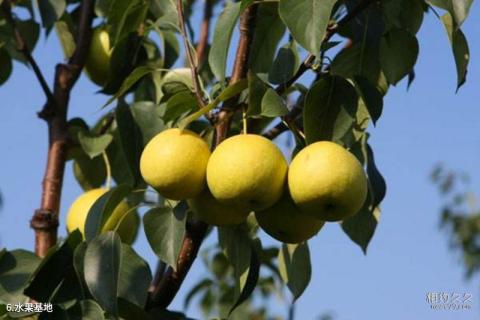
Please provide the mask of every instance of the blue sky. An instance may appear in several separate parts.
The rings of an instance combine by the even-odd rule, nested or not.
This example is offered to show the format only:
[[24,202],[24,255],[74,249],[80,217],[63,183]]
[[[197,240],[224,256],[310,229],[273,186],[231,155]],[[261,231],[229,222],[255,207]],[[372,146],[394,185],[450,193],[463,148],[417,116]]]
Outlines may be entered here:
[[[471,61],[467,83],[455,94],[456,72],[447,37],[440,22],[432,15],[427,16],[418,36],[420,43],[420,54],[416,69],[417,78],[407,93],[405,81],[391,90],[386,97],[384,112],[376,127],[370,129],[372,136],[371,141],[378,165],[388,183],[387,196],[382,205],[382,217],[366,257],[347,237],[336,224],[329,224],[310,243],[313,265],[313,277],[310,285],[297,304],[297,319],[313,319],[325,312],[331,312],[338,320],[371,319],[478,319],[480,315],[480,292],[477,278],[465,283],[459,257],[448,249],[446,234],[438,230],[439,213],[442,201],[428,177],[433,166],[440,162],[451,168],[469,172],[473,190],[480,194],[480,125],[480,39],[477,34],[480,29],[480,6],[474,2],[469,18],[462,28],[470,41]],[[10,249],[33,247],[33,233],[28,226],[32,214],[40,202],[41,182],[46,159],[47,141],[46,125],[35,116],[42,106],[44,98],[32,72],[16,63],[14,73],[8,83],[0,88],[0,137],[0,187],[5,204],[0,214],[0,244]],[[97,89],[83,75],[73,92],[69,117],[80,116],[92,122],[100,115],[99,109],[106,97],[95,93]],[[472,310],[467,311],[432,311],[426,301],[426,292],[453,292],[473,294]],[[63,57],[55,37],[46,40],[41,39],[34,53],[48,80],[53,78],[54,65]],[[81,192],[73,176],[70,162],[66,170],[62,202],[60,236],[65,234],[64,216],[69,205]],[[172,307],[177,310],[182,308],[184,296],[190,285],[202,277],[201,263],[197,261]],[[154,268],[155,258],[142,234],[134,247]],[[285,307],[278,303],[271,307],[280,314]],[[196,308],[191,308],[188,315],[201,318]]]

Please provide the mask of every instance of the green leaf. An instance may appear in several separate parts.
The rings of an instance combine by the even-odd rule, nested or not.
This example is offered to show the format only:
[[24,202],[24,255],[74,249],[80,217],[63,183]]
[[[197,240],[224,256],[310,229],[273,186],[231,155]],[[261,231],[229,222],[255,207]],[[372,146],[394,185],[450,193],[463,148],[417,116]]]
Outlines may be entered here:
[[95,1],[95,14],[100,17],[106,17],[108,14],[112,5],[113,0],[99,0]]
[[68,23],[65,21],[60,20],[55,23],[55,28],[57,36],[59,39],[64,53],[64,57],[67,59],[71,57],[73,54],[76,47],[75,39],[74,38],[70,30]]
[[173,96],[168,100],[165,112],[163,116],[163,120],[166,124],[170,122],[174,123],[178,122],[181,118],[186,116],[198,108],[197,102],[194,96],[191,92],[187,91],[181,91]]
[[110,134],[104,134],[100,136],[94,136],[87,133],[83,131],[78,131],[78,139],[83,149],[88,156],[92,159],[98,156],[104,152],[113,140],[113,136]]
[[155,208],[148,211],[143,218],[145,232],[148,241],[155,254],[163,261],[168,264],[173,268],[176,269],[177,265],[177,260],[182,246],[185,233],[186,219],[187,218],[185,204],[182,202],[173,209],[169,208]]
[[271,69],[269,75],[269,82],[276,84],[280,84],[284,83],[293,77],[300,65],[300,59],[298,53],[297,47],[294,41],[293,41],[288,44],[280,49],[274,61]]
[[294,301],[299,298],[307,287],[311,279],[311,265],[309,249],[307,242],[299,244],[283,244],[278,256],[278,262],[280,274],[293,296]]
[[227,87],[210,103],[196,112],[190,115],[184,119],[179,123],[178,127],[183,129],[191,123],[207,113],[217,107],[220,103],[225,101],[239,94],[248,87],[248,79],[242,79],[234,84]]
[[317,141],[326,140],[331,140],[334,135],[335,124],[338,117],[343,108],[347,113],[354,117],[357,109],[357,95],[355,90],[349,82],[342,78],[337,76],[327,76],[314,84],[308,93],[305,99],[304,116],[304,127],[307,145]]
[[133,187],[139,186],[143,180],[139,168],[141,154],[143,151],[143,141],[142,132],[135,122],[130,108],[125,102],[120,102],[117,107],[115,112],[120,151],[125,161],[123,170],[127,170],[131,178],[129,184]]
[[[234,300],[235,302],[229,311],[229,315],[242,303],[249,298],[255,287],[258,279],[260,265],[258,257],[254,248],[255,245],[249,237],[247,231],[241,228],[218,227],[218,232],[219,244],[233,268],[233,272],[236,283]],[[259,245],[259,241],[255,244]]]
[[380,63],[383,71],[389,83],[394,84],[398,83],[400,80],[411,72],[417,60],[419,50],[419,46],[416,37],[407,31],[400,29],[392,29],[387,34],[382,37],[380,44]]
[[367,108],[373,122],[375,124],[380,117],[382,113],[383,109],[383,96],[375,86],[371,84],[369,80],[363,77],[359,76],[355,76],[354,79],[357,91]]
[[100,156],[96,157],[92,159],[83,152],[76,156],[75,155],[73,166],[72,166],[75,178],[84,191],[89,190],[101,187],[105,183],[106,179],[106,168],[104,159]]
[[117,293],[121,256],[121,242],[119,236],[113,232],[108,232],[97,237],[90,242],[85,253],[84,268],[85,280],[90,292],[98,303],[102,306],[102,308],[114,316],[118,316]]
[[115,5],[111,5],[108,14],[107,24],[109,25],[109,33],[111,36],[113,46],[123,38],[127,36],[131,32],[136,31],[140,24],[143,22],[148,10],[148,1],[142,0],[116,0]]
[[142,308],[145,306],[147,299],[148,291],[152,278],[150,267],[130,246],[122,243],[121,250],[121,262],[119,271],[118,286],[118,296]]
[[470,56],[468,44],[466,39],[463,33],[459,28],[455,28],[452,17],[449,13],[447,13],[441,17],[441,18],[451,43],[457,70],[457,90],[465,83]]
[[38,5],[40,13],[42,19],[42,23],[45,28],[49,29],[53,26],[56,21],[60,19],[64,12],[66,8],[66,0],[38,0]]
[[278,13],[278,5],[274,3],[269,3],[267,4],[260,4],[257,10],[255,26],[255,32],[253,38],[249,57],[250,69],[256,73],[268,73],[271,68],[278,45],[284,34],[286,29]]
[[15,250],[9,252],[5,250],[0,259],[0,301],[3,303],[13,303],[25,302],[29,299],[23,294],[23,291],[26,286],[31,275],[40,263],[40,259],[32,253],[24,250]]
[[337,1],[335,0],[280,0],[279,11],[281,17],[291,32],[296,41],[313,55],[317,55],[320,51],[321,47],[328,25],[333,7]]
[[121,319],[133,319],[152,320],[152,318],[150,314],[141,307],[126,300],[121,298],[119,298],[118,305],[119,311],[119,315]]
[[418,0],[389,0],[387,1],[383,1],[381,6],[385,22],[387,26],[387,30],[398,28],[407,30],[413,34],[416,34],[419,30],[423,22],[424,10],[422,1]]
[[159,115],[159,107],[153,103],[148,101],[140,101],[142,102],[137,102],[131,105],[130,110],[137,125],[142,133],[143,143],[145,145],[157,134],[165,129],[164,123]]
[[377,207],[371,207],[372,197],[370,190],[366,202],[360,211],[351,217],[345,220],[341,223],[343,231],[348,235],[350,239],[360,246],[365,255],[367,252],[368,245],[372,238],[380,218],[380,209]]
[[262,100],[265,94],[270,87],[259,77],[254,72],[248,72],[248,106],[247,115],[252,116],[259,116],[262,112]]
[[111,189],[99,198],[93,205],[90,209],[87,216],[85,224],[85,239],[89,242],[102,233],[103,227],[108,219],[119,204],[130,192],[131,188],[126,185],[120,185],[116,187]]
[[387,188],[385,180],[376,166],[373,151],[370,145],[367,142],[367,168],[368,180],[369,180],[372,198],[372,207],[376,207],[382,202],[385,197]]
[[261,106],[261,115],[265,117],[277,117],[286,115],[289,111],[283,99],[278,95],[274,89],[269,88],[266,92],[262,99]]
[[102,309],[99,304],[93,300],[83,300],[79,302],[79,303],[81,311],[81,319],[88,320],[98,320],[105,319],[103,310]]
[[11,74],[13,69],[12,59],[6,50],[2,48],[0,48],[0,85],[1,85],[7,81]]
[[148,66],[139,66],[124,80],[120,88],[117,93],[110,98],[102,107],[103,108],[104,108],[110,104],[121,96],[122,96],[129,91],[128,90],[142,78],[146,75],[155,71],[152,67]]
[[222,84],[225,83],[225,76],[228,53],[233,32],[235,26],[239,16],[241,3],[237,3],[227,2],[223,11],[219,17],[215,28],[212,45],[210,50],[208,59],[210,67],[214,75]]
[[[37,301],[51,301],[61,288],[66,285],[65,281],[69,276],[68,274],[74,272],[73,265],[73,255],[76,248],[82,241],[82,236],[79,230],[71,233],[63,243],[50,249],[47,255],[41,262],[35,271],[32,275],[29,285],[25,290],[25,294]],[[76,289],[76,292],[69,292],[69,295],[73,298],[83,295],[80,289],[79,291],[78,279],[70,277],[73,283],[70,287]]]
[[455,28],[459,28],[468,16],[473,0],[427,0],[427,2],[433,5],[448,11],[453,19],[455,23]]

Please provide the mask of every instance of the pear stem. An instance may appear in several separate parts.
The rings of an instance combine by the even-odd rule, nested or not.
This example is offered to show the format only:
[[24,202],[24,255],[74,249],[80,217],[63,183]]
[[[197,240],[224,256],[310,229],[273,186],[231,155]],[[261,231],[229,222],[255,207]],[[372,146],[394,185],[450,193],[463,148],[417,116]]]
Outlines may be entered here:
[[243,109],[242,113],[243,129],[243,134],[247,134],[247,126],[248,126],[247,124],[248,120],[247,122],[246,106],[244,106]]
[[111,187],[111,179],[112,181],[111,174],[111,168],[109,160],[107,155],[105,151],[103,151],[102,154],[103,159],[105,164],[107,177],[106,182],[106,188],[109,190]]

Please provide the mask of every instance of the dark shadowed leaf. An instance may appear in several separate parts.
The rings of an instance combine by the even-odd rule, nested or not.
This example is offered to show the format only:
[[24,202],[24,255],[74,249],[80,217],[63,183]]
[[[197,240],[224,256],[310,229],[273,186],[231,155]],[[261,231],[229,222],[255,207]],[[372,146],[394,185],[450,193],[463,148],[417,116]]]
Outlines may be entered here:
[[112,41],[112,46],[126,36],[131,32],[136,31],[139,26],[143,21],[147,13],[149,1],[141,0],[116,0],[114,5],[110,6],[107,19],[107,23],[109,27],[109,31]]
[[241,0],[241,3],[240,12],[242,12],[252,4],[254,3],[254,0]]
[[142,308],[144,307],[147,299],[148,289],[151,283],[152,277],[149,265],[129,246],[122,243],[121,252],[121,260],[118,283],[118,296]]
[[387,188],[385,180],[376,166],[373,151],[370,145],[367,143],[367,172],[371,190],[372,196],[372,206],[377,207],[381,203],[384,198],[386,194],[386,190]]
[[468,44],[466,38],[461,30],[456,28],[452,20],[452,16],[448,13],[447,13],[441,17],[442,22],[443,22],[449,38],[454,56],[455,61],[457,70],[457,90],[465,83],[466,79],[468,65],[470,56]]
[[300,66],[300,60],[296,44],[294,41],[293,41],[288,44],[279,50],[269,74],[269,82],[275,84],[279,84],[284,83],[288,80],[291,79]]
[[310,282],[311,276],[311,263],[308,245],[306,242],[299,244],[283,244],[281,249],[278,254],[278,261],[280,274],[293,296],[294,301],[300,297]]
[[5,303],[10,303],[14,304],[20,302],[26,302],[28,298],[22,293],[31,275],[40,263],[40,259],[33,253],[23,250],[15,250],[13,251],[4,251],[0,258],[0,293],[1,301]]
[[284,22],[287,26],[297,42],[311,53],[317,55],[320,51],[321,45],[324,38],[332,10],[337,0],[280,0],[279,8],[279,12]]
[[342,78],[337,76],[329,76],[317,81],[308,93],[305,100],[304,117],[304,127],[307,143],[310,144],[317,141],[326,140],[331,140],[334,134],[335,124],[342,108],[354,118],[357,106],[357,95],[354,88],[349,82]]
[[249,102],[248,104],[247,115],[252,116],[259,116],[262,111],[262,101],[264,96],[266,92],[269,88],[269,85],[267,84],[254,73],[249,71],[248,78],[248,96]]
[[90,292],[98,303],[102,306],[102,308],[114,316],[118,315],[117,295],[118,281],[121,259],[121,242],[119,236],[113,232],[108,232],[97,237],[90,242],[85,253],[84,264],[84,270],[85,280]]
[[60,19],[64,12],[66,7],[66,0],[38,0],[38,6],[42,20],[42,23],[45,28],[49,29],[53,26],[56,21]]
[[143,142],[142,133],[135,121],[129,106],[126,103],[120,102],[117,107],[115,115],[116,117],[118,137],[120,150],[126,163],[124,170],[128,170],[132,179],[130,182],[131,187],[140,185],[143,180],[141,176],[139,167],[141,154],[143,150]]
[[380,44],[380,63],[383,71],[389,83],[395,84],[412,71],[418,57],[419,47],[416,37],[407,31],[402,29],[392,29],[382,37]]
[[414,34],[418,32],[423,21],[424,10],[422,1],[416,0],[390,0],[382,2],[381,7],[387,30],[396,28],[405,29]]
[[79,184],[83,190],[89,190],[101,187],[104,183],[106,179],[106,170],[104,158],[100,156],[91,159],[83,152],[76,156],[75,157],[73,167],[74,176]]
[[11,75],[13,66],[11,57],[10,56],[6,50],[2,48],[0,48],[0,85],[1,85],[7,81],[10,76]]
[[89,241],[93,240],[96,236],[100,234],[104,225],[113,212],[122,200],[130,193],[131,189],[128,185],[120,185],[116,187],[111,189],[99,198],[93,205],[90,209],[87,216],[85,223],[85,239]]
[[219,17],[215,28],[212,45],[210,50],[208,59],[211,70],[217,79],[223,84],[225,81],[226,66],[231,39],[233,31],[239,16],[241,3],[237,3],[227,2],[227,3],[223,11]]
[[179,255],[185,234],[186,218],[187,217],[185,205],[182,201],[175,209],[167,208],[155,208],[150,210],[145,214],[143,219],[145,232],[149,243],[156,255],[163,261],[168,264],[173,268],[176,269],[177,265],[177,259]]
[[267,3],[269,4],[260,4],[257,10],[257,13],[255,25],[255,31],[251,48],[249,61],[251,70],[256,73],[268,73],[272,65],[277,48],[277,47],[285,32],[285,26],[278,13],[278,4]]
[[104,319],[104,312],[98,303],[93,300],[84,300],[79,302],[81,311],[81,319],[90,320],[99,320]]
[[[54,247],[50,249],[46,257],[42,259],[41,263],[32,275],[29,285],[25,290],[25,294],[37,301],[51,301],[60,289],[62,285],[66,285],[66,278],[73,282],[69,288],[78,290],[75,292],[69,292],[73,299],[74,298],[82,295],[77,278],[67,276],[70,274],[75,274],[73,266],[73,256],[75,248],[82,242],[82,234],[77,230],[70,234],[63,244]],[[64,294],[69,294],[64,291]]]
[[219,244],[233,268],[234,277],[236,281],[235,293],[233,301],[235,301],[227,314],[230,314],[251,295],[257,283],[258,279],[260,264],[255,248],[255,246],[261,246],[259,242],[255,243],[250,239],[247,231],[240,227],[236,228],[222,227],[218,229]]
[[353,241],[360,246],[364,253],[366,255],[369,243],[373,236],[380,217],[380,209],[377,207],[371,207],[372,197],[369,191],[367,199],[363,207],[358,213],[351,217],[343,221],[341,225],[343,230],[349,237]]
[[383,107],[383,96],[375,86],[367,79],[363,77],[359,76],[355,76],[354,79],[358,94],[361,98],[366,106],[369,112],[371,118],[374,124],[376,124],[376,122],[380,117],[382,113]]

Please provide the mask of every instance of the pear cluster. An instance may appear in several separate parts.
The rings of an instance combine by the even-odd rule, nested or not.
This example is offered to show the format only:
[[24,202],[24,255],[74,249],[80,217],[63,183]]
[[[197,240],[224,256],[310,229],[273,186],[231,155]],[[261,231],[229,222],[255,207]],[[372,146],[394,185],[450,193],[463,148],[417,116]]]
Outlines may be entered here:
[[309,145],[298,153],[289,166],[280,149],[269,140],[261,136],[252,134],[237,135],[224,140],[212,153],[205,141],[195,133],[186,129],[169,129],[160,133],[149,142],[143,151],[140,162],[140,171],[145,181],[164,197],[173,200],[186,200],[197,219],[218,226],[234,225],[244,222],[249,214],[253,211],[261,228],[267,233],[278,240],[288,243],[300,243],[312,237],[319,231],[326,221],[339,221],[351,216],[360,210],[367,196],[367,179],[362,166],[356,158],[341,146],[331,142],[319,142]]

